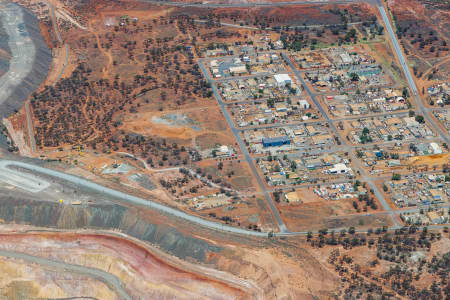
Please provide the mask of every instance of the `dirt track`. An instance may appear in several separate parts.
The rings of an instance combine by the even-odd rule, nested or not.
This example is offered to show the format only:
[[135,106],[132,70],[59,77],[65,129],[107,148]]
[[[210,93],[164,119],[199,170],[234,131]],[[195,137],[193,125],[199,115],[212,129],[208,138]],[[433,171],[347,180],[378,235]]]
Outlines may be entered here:
[[88,267],[70,264],[65,263],[51,259],[47,259],[23,253],[12,251],[4,250],[0,250],[0,256],[24,260],[33,263],[52,268],[66,272],[66,271],[78,273],[90,276],[99,279],[103,281],[114,288],[119,294],[121,299],[132,299],[123,288],[123,285],[119,279],[113,275],[103,271],[96,269]]

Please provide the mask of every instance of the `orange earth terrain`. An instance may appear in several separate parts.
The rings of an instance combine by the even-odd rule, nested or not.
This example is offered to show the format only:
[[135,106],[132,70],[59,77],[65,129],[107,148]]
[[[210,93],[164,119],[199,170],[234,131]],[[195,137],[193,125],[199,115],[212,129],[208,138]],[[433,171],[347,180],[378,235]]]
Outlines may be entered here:
[[[140,299],[159,299],[163,297],[182,299],[345,299],[352,295],[366,299],[383,296],[393,299],[437,299],[430,296],[444,294],[448,277],[448,265],[450,247],[448,231],[418,231],[412,227],[395,233],[385,233],[380,229],[367,235],[350,232],[323,232],[315,236],[304,238],[275,238],[271,240],[255,240],[236,237],[232,239],[221,234],[213,236],[203,231],[201,238],[208,243],[222,245],[223,251],[208,256],[206,265],[182,261],[136,240],[122,237],[114,233],[102,232],[96,234],[85,231],[75,232],[34,232],[30,227],[27,234],[15,232],[20,227],[16,226],[14,230],[0,235],[0,254],[4,250],[17,252],[106,271],[120,279],[130,296]],[[21,283],[10,284],[10,289],[35,285],[33,281],[43,275],[37,274],[33,278],[17,269],[14,273]],[[115,289],[99,285],[85,295],[106,295]],[[49,293],[46,286],[29,290],[31,295],[38,292],[42,295]],[[58,276],[45,278],[49,284]],[[85,280],[79,290],[92,281]],[[61,288],[59,293],[64,296],[65,290]]]
[[[65,232],[41,232],[15,225],[13,229],[1,228],[8,232],[0,235],[1,242],[0,253],[4,250],[36,256],[70,264],[85,266],[108,272],[120,279],[127,293],[134,299],[293,299],[301,299],[328,298],[334,291],[339,289],[338,277],[329,269],[325,257],[324,262],[316,259],[316,254],[293,241],[268,241],[226,237],[222,234],[214,235],[203,232],[201,239],[212,245],[219,244],[223,247],[222,253],[210,254],[206,264],[186,262],[140,242],[113,233]],[[21,283],[11,287],[16,291],[21,287],[34,284],[33,281],[48,282],[47,286],[43,285],[38,290],[41,296],[49,293],[46,287],[50,286],[51,278],[22,273],[16,276]],[[114,287],[100,286],[84,295],[98,295],[100,299],[114,299]],[[71,294],[69,287],[67,292],[61,289],[60,295]],[[36,291],[31,290],[29,295],[35,296]],[[16,233],[24,229],[28,233]]]
[[[74,186],[74,202],[51,199],[64,215],[53,228],[35,228],[6,224],[7,220],[0,219],[0,271],[0,295],[10,299],[90,297],[98,299],[120,299],[117,286],[95,277],[45,266],[8,256],[3,251],[26,254],[71,265],[93,268],[114,276],[131,299],[281,299],[286,300],[349,299],[442,299],[448,293],[449,237],[447,229],[419,230],[413,226],[386,233],[386,228],[394,225],[387,212],[368,208],[364,211],[356,210],[352,199],[327,201],[315,195],[310,188],[302,190],[303,203],[276,203],[288,230],[305,232],[297,236],[270,236],[278,229],[263,194],[230,129],[198,65],[206,49],[218,43],[243,43],[265,31],[217,25],[222,22],[263,28],[290,25],[305,26],[297,32],[287,32],[283,36],[290,46],[311,49],[316,45],[346,44],[343,29],[334,34],[330,28],[318,29],[316,25],[348,26],[358,34],[348,44],[374,39],[377,43],[364,46],[386,58],[383,65],[392,66],[393,54],[385,44],[383,35],[369,34],[365,23],[378,26],[375,7],[364,3],[345,5],[310,5],[281,8],[210,9],[191,7],[171,7],[135,1],[109,1],[53,0],[63,43],[58,43],[49,18],[42,22],[42,30],[49,46],[54,49],[55,60],[46,83],[28,99],[36,149],[33,154],[25,107],[6,122],[21,154],[53,160],[48,166],[148,200],[158,202],[218,223],[270,233],[263,237],[242,236],[215,231],[142,207],[132,207],[136,212],[121,220],[120,225],[129,225],[131,232],[143,230],[142,241],[115,231],[100,231],[96,226],[86,227],[83,218],[101,219],[105,212],[94,204],[78,201]],[[200,159],[200,154],[224,145],[235,152],[227,158],[208,156]],[[195,199],[212,195],[218,203],[224,197],[227,204],[197,209]],[[440,164],[448,160],[448,154],[411,160],[411,165]],[[25,204],[3,214],[35,217],[36,207],[32,210]],[[0,186],[0,199],[8,202],[16,190]],[[164,228],[146,230],[142,218]],[[283,35],[271,30],[270,36],[277,41]],[[67,67],[64,49],[67,44],[69,50]],[[369,233],[355,233],[353,226]],[[85,228],[74,232],[65,228]],[[155,235],[156,242],[144,238]],[[55,81],[63,68],[61,80]],[[177,254],[182,249],[187,255]]]
[[389,0],[388,6],[392,14],[397,35],[403,47],[404,52],[412,69],[419,92],[424,96],[426,96],[425,90],[430,86],[448,80],[450,61],[449,45],[450,39],[450,14],[447,1],[407,0]]
[[[133,243],[117,237],[100,235],[68,234],[38,233],[34,234],[4,234],[0,236],[2,243],[1,249],[14,251],[65,262],[71,264],[83,265],[103,270],[120,278],[130,296],[134,299],[159,299],[163,298],[190,299],[248,299],[251,295],[233,286],[186,271],[173,266],[146,249]],[[44,293],[46,288],[41,288]]]

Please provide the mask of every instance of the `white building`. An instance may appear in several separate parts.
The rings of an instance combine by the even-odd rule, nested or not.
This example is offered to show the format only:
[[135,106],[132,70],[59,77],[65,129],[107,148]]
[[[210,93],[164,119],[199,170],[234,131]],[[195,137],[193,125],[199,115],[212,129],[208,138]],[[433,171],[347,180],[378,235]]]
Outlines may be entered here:
[[346,174],[351,172],[351,168],[349,168],[343,163],[338,163],[333,166],[333,168],[329,169],[327,172],[331,174]]
[[285,86],[292,83],[292,80],[288,74],[275,74],[274,77],[276,81],[278,86]]
[[438,144],[434,142],[433,142],[429,144],[431,145],[430,146],[433,152],[433,154],[441,154],[442,152],[442,150]]
[[238,74],[246,73],[247,71],[247,69],[245,65],[241,65],[243,66],[234,66],[229,68],[229,72],[231,73]]
[[218,149],[214,150],[216,151],[215,153],[216,157],[228,157],[233,155],[233,149],[225,145],[221,145]]
[[310,107],[310,105],[307,100],[301,99],[302,100],[298,100],[300,101],[298,102],[301,108],[304,109],[309,109]]
[[339,55],[341,56],[340,57],[343,63],[344,64],[348,64],[352,63],[352,59],[348,53],[343,53]]
[[274,44],[274,48],[277,49],[283,49],[284,47],[284,45],[282,41],[280,40],[276,41]]
[[418,127],[420,124],[416,121],[414,117],[405,117],[404,120],[405,122],[407,127]]

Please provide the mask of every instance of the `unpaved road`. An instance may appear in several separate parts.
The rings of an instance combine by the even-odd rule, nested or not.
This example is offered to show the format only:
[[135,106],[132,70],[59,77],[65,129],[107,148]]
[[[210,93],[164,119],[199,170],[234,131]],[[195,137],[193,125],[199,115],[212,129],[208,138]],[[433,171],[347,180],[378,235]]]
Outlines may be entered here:
[[49,1],[48,0],[48,5],[50,9],[50,15],[53,25],[54,31],[58,40],[60,44],[64,44],[65,53],[65,59],[63,65],[63,66],[55,81],[53,85],[57,85],[56,84],[61,78],[64,73],[66,68],[68,64],[69,54],[69,45],[64,43],[61,36],[58,28],[57,19],[55,15],[55,8],[53,4]]

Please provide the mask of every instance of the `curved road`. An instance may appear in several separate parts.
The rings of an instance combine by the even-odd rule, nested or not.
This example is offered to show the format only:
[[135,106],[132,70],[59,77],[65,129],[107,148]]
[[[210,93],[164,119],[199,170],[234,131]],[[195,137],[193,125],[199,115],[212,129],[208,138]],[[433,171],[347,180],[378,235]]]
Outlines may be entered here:
[[[121,199],[125,202],[135,205],[143,206],[160,211],[163,213],[168,214],[213,230],[217,230],[241,235],[259,237],[268,237],[268,232],[259,232],[238,228],[207,220],[178,210],[155,202],[130,195],[100,185],[73,175],[66,174],[61,172],[22,162],[10,160],[0,160],[0,172],[4,169],[9,169],[9,167],[20,167],[39,173],[58,178],[93,190],[98,191],[110,196]],[[306,235],[309,231],[300,231],[298,232],[288,232],[274,233],[274,236],[293,236]],[[431,225],[427,228],[442,228],[449,225]],[[394,226],[387,229],[392,230],[401,229],[400,225],[397,224]],[[336,232],[344,228],[335,228],[331,229]],[[356,232],[367,232],[367,230],[356,230]],[[317,231],[311,231],[313,234],[319,232]],[[368,215],[373,215],[370,212]],[[384,213],[389,214],[389,212],[385,212]],[[394,213],[400,213],[400,211]]]
[[[211,229],[251,236],[267,237],[267,233],[252,231],[225,225],[194,216],[170,207],[148,200],[130,195],[108,188],[87,180],[71,175],[45,168],[22,162],[7,160],[0,160],[0,168],[7,168],[10,166],[22,167],[29,170],[40,173],[59,178],[73,183],[105,194],[113,197],[121,199],[125,202],[136,205],[145,206],[162,212],[200,225]],[[179,6],[208,7],[243,7],[266,6],[280,6],[300,4],[323,4],[331,2],[342,4],[356,2],[354,1],[299,1],[271,3],[272,2],[250,3],[228,4],[209,4],[191,3],[171,2],[147,0],[141,0],[141,1],[167,5]],[[414,95],[419,108],[426,118],[435,128],[437,127],[426,112],[420,99],[418,96],[417,89],[402,54],[383,6],[378,1],[378,7],[386,26],[394,46],[394,48],[401,62],[403,70],[407,76],[408,82]],[[278,236],[297,235],[305,234],[308,232],[288,232],[278,213],[277,209],[272,206],[273,202],[264,188],[265,196],[280,228],[281,233],[277,233]],[[444,139],[448,142],[448,136],[437,130]],[[397,224],[390,229],[397,229],[401,226]],[[332,120],[327,120],[335,130]],[[218,94],[213,84],[214,95]],[[204,71],[204,66],[200,62],[200,68]],[[54,31],[58,34],[57,27]],[[432,227],[443,227],[441,226],[429,226]],[[251,167],[253,162],[249,162]],[[392,210],[387,213],[392,214]],[[50,5],[51,9],[54,6]]]
[[247,230],[225,225],[194,216],[181,211],[149,200],[126,194],[122,192],[105,187],[95,183],[76,176],[45,168],[27,163],[9,160],[0,160],[0,171],[9,167],[20,167],[35,172],[58,178],[95,191],[103,193],[105,195],[121,199],[125,202],[135,205],[143,206],[160,211],[163,213],[175,216],[182,219],[192,222],[211,229],[218,230],[252,236],[262,236],[266,237],[268,233]]
[[[102,270],[84,266],[65,263],[64,262],[52,260],[44,258],[23,253],[4,250],[0,250],[0,256],[11,258],[18,259],[48,267],[54,268],[60,271],[64,272],[68,271],[84,275],[95,278],[105,283],[111,288],[113,288],[121,299],[132,300],[132,299],[125,290],[123,284],[120,279],[113,275]],[[70,298],[73,299],[91,299],[93,298],[79,297],[77,298]]]

